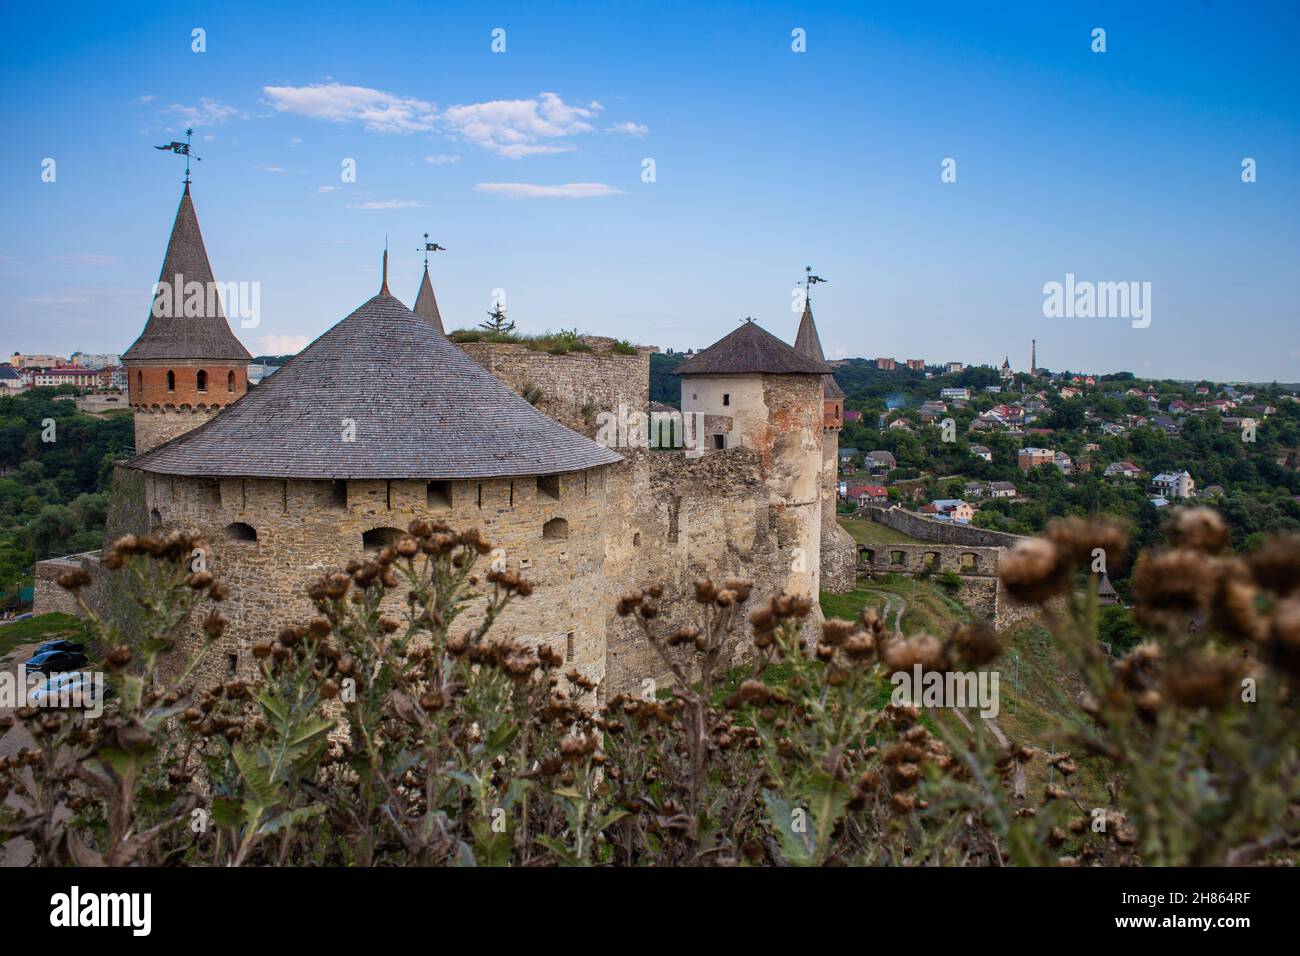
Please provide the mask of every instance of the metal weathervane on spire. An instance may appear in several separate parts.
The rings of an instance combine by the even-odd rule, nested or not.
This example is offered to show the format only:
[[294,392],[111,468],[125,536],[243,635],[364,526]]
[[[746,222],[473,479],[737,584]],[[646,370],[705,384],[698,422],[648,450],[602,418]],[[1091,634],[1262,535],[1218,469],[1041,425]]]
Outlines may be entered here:
[[809,305],[811,301],[811,289],[814,284],[829,281],[812,273],[811,265],[804,268],[806,273],[805,286],[805,300]]
[[[167,144],[154,147],[158,150],[169,151],[186,156],[186,163],[184,184],[188,186],[190,182],[191,137],[193,132],[193,128],[186,128],[186,138],[184,143],[173,141]],[[194,161],[201,161],[201,157],[194,156]]]
[[423,250],[425,254],[424,259],[424,265],[427,271],[429,260],[428,252],[446,251],[446,248],[434,242],[429,242],[429,234],[424,232],[423,236],[425,241]]

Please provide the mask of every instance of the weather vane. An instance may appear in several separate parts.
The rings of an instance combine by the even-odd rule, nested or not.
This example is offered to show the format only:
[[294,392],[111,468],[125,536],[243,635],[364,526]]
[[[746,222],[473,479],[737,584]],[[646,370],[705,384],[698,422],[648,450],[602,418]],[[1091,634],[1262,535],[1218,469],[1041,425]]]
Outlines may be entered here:
[[812,274],[811,266],[805,266],[806,278],[805,283],[806,293],[805,291],[806,301],[810,302],[811,298],[811,289],[813,285],[828,281],[822,277]]
[[[186,128],[186,138],[184,143],[173,141],[167,144],[155,147],[155,149],[173,152],[186,157],[185,177],[184,181],[185,185],[190,185],[190,175],[191,139],[194,128]],[[200,157],[194,156],[195,161],[201,161]]]
[[425,242],[423,251],[425,252],[424,263],[426,270],[428,266],[428,252],[446,251],[446,248],[436,243],[429,242],[429,233],[423,233]]

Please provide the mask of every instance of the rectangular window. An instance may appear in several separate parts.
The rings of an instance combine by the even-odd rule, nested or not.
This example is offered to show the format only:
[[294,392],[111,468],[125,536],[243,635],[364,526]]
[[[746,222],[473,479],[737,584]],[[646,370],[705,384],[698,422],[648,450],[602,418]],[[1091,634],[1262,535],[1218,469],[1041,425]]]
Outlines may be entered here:
[[571,662],[574,660],[575,654],[575,632],[569,632],[566,636],[566,661]]
[[714,442],[714,448],[718,450],[725,450],[725,434],[716,434],[713,436]]
[[539,476],[537,479],[537,489],[539,497],[547,497],[553,500],[559,500],[560,496],[560,480],[558,475],[552,475],[550,476]]
[[722,402],[723,406],[730,406],[730,396],[728,392],[723,394]]
[[452,503],[451,494],[452,490],[450,481],[429,481],[426,488],[426,503],[428,507],[441,509],[450,508]]

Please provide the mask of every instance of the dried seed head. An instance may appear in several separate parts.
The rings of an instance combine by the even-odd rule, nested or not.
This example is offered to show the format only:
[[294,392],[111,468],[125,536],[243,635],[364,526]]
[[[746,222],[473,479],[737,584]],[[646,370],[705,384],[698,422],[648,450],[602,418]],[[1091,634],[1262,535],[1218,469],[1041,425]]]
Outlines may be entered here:
[[1069,584],[1070,564],[1054,543],[1044,539],[1032,538],[1019,541],[999,562],[999,575],[1005,588],[1014,599],[1023,603],[1041,604],[1065,592]]

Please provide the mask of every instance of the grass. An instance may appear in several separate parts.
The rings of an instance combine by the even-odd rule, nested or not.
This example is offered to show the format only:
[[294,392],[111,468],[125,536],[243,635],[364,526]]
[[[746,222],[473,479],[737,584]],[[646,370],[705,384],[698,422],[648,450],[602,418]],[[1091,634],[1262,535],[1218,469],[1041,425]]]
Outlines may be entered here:
[[877,522],[871,520],[839,517],[838,522],[852,536],[856,543],[866,545],[876,545],[896,543],[916,544],[925,542],[911,537]]
[[[1046,627],[1030,621],[1001,632],[1006,652],[990,666],[999,672],[999,712],[995,720],[1010,742],[1025,742],[1042,750],[1046,754],[1071,748],[1056,739],[1058,730],[1066,721],[1081,717],[1076,701],[1083,685],[1058,651]],[[935,583],[899,575],[888,575],[859,583],[858,588],[845,594],[822,593],[820,603],[825,616],[853,620],[866,605],[883,611],[889,595],[897,595],[906,605],[900,624],[905,636],[926,633],[944,638],[957,626],[973,619],[970,612]],[[1087,806],[1107,806],[1105,782],[1098,762],[1075,749],[1072,757],[1080,770],[1067,783]],[[1050,780],[1045,760],[1040,758],[1027,765],[1028,794],[1031,804]],[[933,715],[951,729],[964,731],[956,721],[939,710]],[[1050,779],[1058,784],[1064,783],[1060,774],[1055,772]],[[892,628],[894,619],[891,612],[887,622]]]
[[571,352],[594,352],[593,346],[580,340],[577,330],[563,330],[558,333],[529,334],[513,333],[503,333],[480,329],[463,329],[453,331],[448,337],[453,341],[459,343],[472,343],[479,342],[523,345],[532,350],[562,355]]
[[0,656],[8,655],[15,647],[24,645],[62,639],[86,642],[89,638],[84,622],[78,618],[61,612],[52,612],[21,621],[0,625]]

